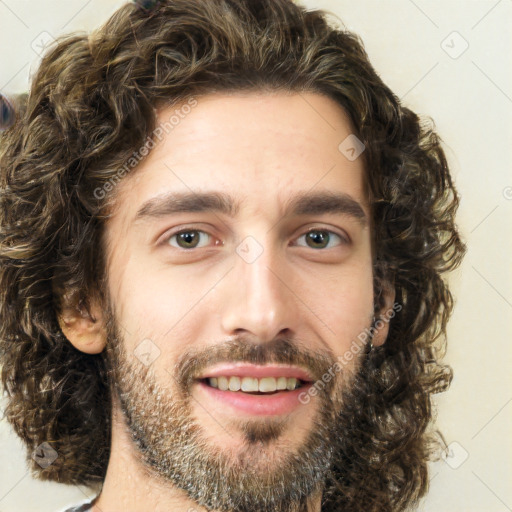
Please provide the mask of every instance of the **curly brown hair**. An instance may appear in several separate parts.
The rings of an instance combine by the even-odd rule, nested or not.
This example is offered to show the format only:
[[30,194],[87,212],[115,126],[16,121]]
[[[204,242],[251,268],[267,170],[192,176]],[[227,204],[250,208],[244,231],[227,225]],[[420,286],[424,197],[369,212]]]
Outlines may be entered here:
[[[91,33],[62,35],[44,56],[13,125],[0,134],[0,339],[3,385],[7,393],[6,418],[27,446],[33,476],[64,483],[90,485],[104,480],[110,451],[110,393],[104,353],[92,355],[76,350],[61,332],[57,317],[65,304],[88,308],[88,298],[100,294],[106,273],[101,235],[113,193],[101,198],[93,192],[110,181],[155,129],[157,108],[218,91],[258,91],[317,92],[332,98],[348,112],[358,137],[366,145],[363,154],[373,229],[375,311],[382,309],[384,287],[394,286],[396,302],[403,306],[390,322],[387,342],[369,352],[355,385],[361,407],[349,412],[364,429],[354,434],[350,452],[340,454],[354,470],[333,479],[324,498],[324,510],[398,512],[428,492],[428,460],[439,446],[439,432],[426,429],[433,418],[431,395],[448,389],[453,371],[440,363],[446,345],[446,325],[453,308],[452,296],[442,274],[458,266],[465,251],[454,220],[459,201],[441,144],[430,117],[426,120],[404,107],[373,69],[359,37],[329,23],[327,10],[308,11],[289,0],[165,0],[148,10],[132,3],[120,7],[103,26]],[[31,459],[30,452],[46,440],[60,456],[45,469]]]

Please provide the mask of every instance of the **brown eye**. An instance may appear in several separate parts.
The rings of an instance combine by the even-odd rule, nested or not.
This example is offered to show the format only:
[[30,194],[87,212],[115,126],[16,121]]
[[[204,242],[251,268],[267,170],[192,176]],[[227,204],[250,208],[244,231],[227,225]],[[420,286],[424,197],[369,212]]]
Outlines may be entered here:
[[[305,237],[306,243],[308,245],[297,244],[301,246],[305,246],[316,249],[332,248],[328,246],[331,242],[337,239],[341,241],[341,245],[349,242],[340,235],[329,230],[312,229],[298,238]],[[339,243],[336,245],[340,245]]]
[[[175,233],[168,237],[168,243],[174,247],[185,249],[193,249],[198,247],[201,239],[201,235],[206,235],[207,238],[211,235],[201,230],[188,229]],[[169,242],[175,238],[177,245]]]

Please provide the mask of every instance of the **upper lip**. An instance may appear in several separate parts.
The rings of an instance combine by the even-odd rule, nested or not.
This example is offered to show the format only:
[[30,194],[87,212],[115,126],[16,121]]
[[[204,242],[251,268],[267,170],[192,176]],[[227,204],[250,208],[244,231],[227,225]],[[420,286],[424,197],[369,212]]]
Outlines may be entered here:
[[264,378],[265,377],[272,377],[276,378],[281,377],[293,378],[309,382],[313,380],[309,373],[304,369],[299,367],[286,365],[256,365],[243,363],[241,364],[227,364],[219,365],[211,369],[205,371],[198,379],[203,379],[213,377],[228,376]]

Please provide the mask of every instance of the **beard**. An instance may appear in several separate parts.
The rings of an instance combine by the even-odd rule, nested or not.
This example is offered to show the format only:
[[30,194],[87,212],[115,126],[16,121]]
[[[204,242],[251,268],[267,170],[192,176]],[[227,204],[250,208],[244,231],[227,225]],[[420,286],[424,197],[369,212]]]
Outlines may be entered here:
[[[357,397],[352,393],[354,378],[364,351],[352,368],[342,368],[327,382],[321,377],[331,373],[336,364],[336,357],[329,351],[313,351],[287,338],[279,338],[270,343],[256,344],[242,337],[202,349],[184,350],[169,374],[168,382],[175,381],[173,386],[161,386],[151,366],[146,366],[125,352],[121,331],[109,301],[107,308],[107,339],[106,358],[112,392],[118,399],[125,422],[140,459],[149,476],[166,485],[170,484],[185,492],[189,498],[207,509],[222,512],[306,512],[312,508],[312,500],[319,499],[328,481],[333,481],[332,468],[335,462],[336,478],[350,467],[341,468],[337,455],[350,438],[354,427],[349,416],[341,414],[344,409],[351,410]],[[298,447],[287,441],[286,431],[291,425],[287,416],[249,418],[233,417],[232,422],[244,442],[228,448],[216,445],[202,424],[194,416],[192,406],[197,401],[191,393],[191,387],[202,371],[220,362],[243,362],[255,364],[285,364],[303,366],[321,385],[309,408],[314,414],[303,440]],[[220,428],[224,428],[208,411]]]

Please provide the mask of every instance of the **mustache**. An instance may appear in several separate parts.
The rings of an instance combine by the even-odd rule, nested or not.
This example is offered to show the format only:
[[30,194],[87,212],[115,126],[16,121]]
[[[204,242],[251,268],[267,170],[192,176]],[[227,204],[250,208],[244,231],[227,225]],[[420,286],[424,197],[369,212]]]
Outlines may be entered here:
[[332,368],[336,361],[334,354],[329,349],[319,350],[313,350],[298,342],[288,338],[277,338],[271,342],[255,343],[244,337],[240,336],[226,341],[220,344],[186,350],[181,354],[174,366],[173,373],[184,394],[188,391],[196,378],[208,368],[221,363],[245,363],[258,365],[283,364],[302,367],[308,371],[316,382]]

